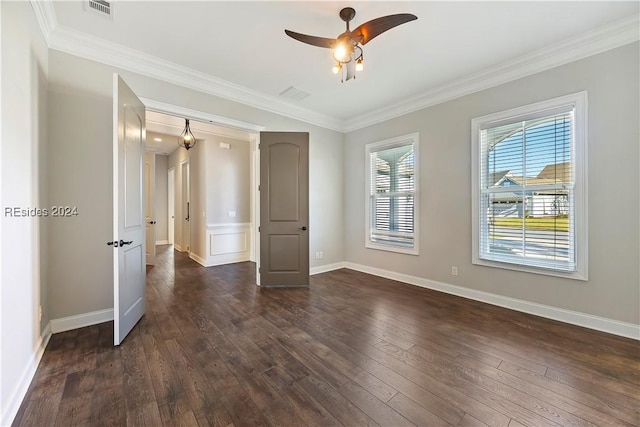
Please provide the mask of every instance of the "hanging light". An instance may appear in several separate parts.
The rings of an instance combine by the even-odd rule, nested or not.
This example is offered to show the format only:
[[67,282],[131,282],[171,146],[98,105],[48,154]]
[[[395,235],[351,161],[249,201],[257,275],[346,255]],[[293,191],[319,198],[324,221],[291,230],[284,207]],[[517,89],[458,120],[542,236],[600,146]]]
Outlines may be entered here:
[[190,129],[189,119],[185,119],[185,128],[178,138],[178,145],[188,150],[196,145],[196,140],[193,134]]

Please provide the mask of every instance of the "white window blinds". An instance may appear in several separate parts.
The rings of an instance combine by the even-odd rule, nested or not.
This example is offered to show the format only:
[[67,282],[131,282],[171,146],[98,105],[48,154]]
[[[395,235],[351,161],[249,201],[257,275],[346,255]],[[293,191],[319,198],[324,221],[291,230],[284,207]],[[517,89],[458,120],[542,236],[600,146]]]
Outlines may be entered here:
[[487,116],[472,120],[474,164],[474,263],[495,266],[506,265],[532,272],[548,271],[574,278],[586,279],[586,174],[585,167],[586,93],[579,93]]
[[368,164],[368,233],[367,246],[377,248],[390,247],[408,251],[416,249],[415,241],[416,223],[416,154],[414,138],[404,138],[392,141],[382,141],[367,146]]

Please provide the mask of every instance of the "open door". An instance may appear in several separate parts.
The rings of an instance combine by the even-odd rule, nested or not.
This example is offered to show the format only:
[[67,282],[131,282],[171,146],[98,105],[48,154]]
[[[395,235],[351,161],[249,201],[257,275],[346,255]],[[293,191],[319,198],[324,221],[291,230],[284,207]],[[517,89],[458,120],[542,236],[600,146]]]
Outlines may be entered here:
[[155,153],[150,152],[146,152],[145,155],[144,175],[145,201],[146,247],[146,265],[155,265],[156,251],[155,202]]
[[281,286],[309,286],[309,242],[308,219],[308,133],[280,132],[260,132],[260,285],[268,287]]
[[144,314],[145,310],[145,286],[146,278],[145,255],[145,234],[144,189],[145,117],[145,108],[142,103],[118,75],[114,73],[114,79],[113,180],[113,205],[114,241],[108,243],[114,247],[114,345],[119,345]]

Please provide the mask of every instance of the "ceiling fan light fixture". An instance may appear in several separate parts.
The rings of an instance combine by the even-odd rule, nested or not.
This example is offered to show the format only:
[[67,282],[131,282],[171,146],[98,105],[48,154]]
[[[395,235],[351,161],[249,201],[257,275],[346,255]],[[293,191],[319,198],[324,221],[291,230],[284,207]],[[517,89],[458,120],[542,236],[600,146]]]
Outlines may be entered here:
[[355,70],[356,72],[360,72],[364,70],[363,59],[362,53],[357,59],[356,62]]
[[334,74],[342,74],[341,82],[345,81],[344,71],[346,68],[346,80],[356,79],[356,73],[364,70],[362,47],[379,35],[399,25],[418,19],[414,14],[403,13],[384,16],[368,21],[360,25],[352,31],[350,27],[350,21],[356,16],[356,11],[349,6],[340,10],[339,16],[346,23],[346,30],[335,39],[308,35],[295,32],[285,29],[285,34],[294,39],[310,45],[331,49],[333,58],[335,62],[333,69]]
[[351,61],[351,56],[353,52],[354,47],[345,42],[339,42],[333,52],[333,56],[336,61],[340,63],[345,63]]
[[185,128],[178,138],[178,145],[188,150],[196,145],[196,141],[195,137],[191,131],[189,123],[189,119],[185,119]]

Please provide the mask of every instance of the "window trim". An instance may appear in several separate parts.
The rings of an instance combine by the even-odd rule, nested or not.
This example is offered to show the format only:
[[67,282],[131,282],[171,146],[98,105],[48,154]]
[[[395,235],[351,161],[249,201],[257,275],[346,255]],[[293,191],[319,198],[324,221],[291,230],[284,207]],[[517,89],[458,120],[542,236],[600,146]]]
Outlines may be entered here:
[[[393,252],[411,255],[419,255],[419,159],[419,132],[365,144],[365,248]],[[414,211],[413,248],[405,248],[396,246],[377,243],[371,241],[371,205],[370,201],[371,193],[371,168],[370,153],[373,151],[380,151],[381,149],[394,147],[409,144],[413,144],[414,158],[414,193],[413,197],[414,205]]]
[[[472,183],[472,264],[551,276],[588,281],[588,234],[587,147],[587,92],[583,91],[474,118],[471,121]],[[482,158],[480,132],[484,129],[498,126],[514,121],[528,119],[553,113],[557,109],[569,105],[574,105],[574,142],[572,146],[573,163],[575,167],[574,208],[574,231],[575,235],[576,267],[575,271],[567,272],[552,269],[498,261],[488,260],[480,258],[480,234],[481,230],[480,213],[481,179],[480,175]]]

